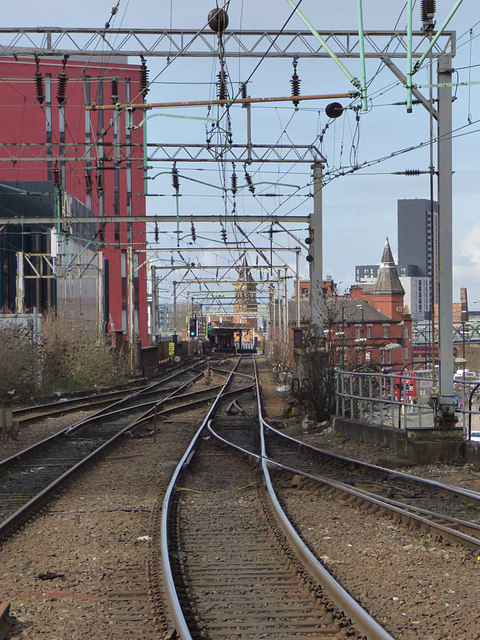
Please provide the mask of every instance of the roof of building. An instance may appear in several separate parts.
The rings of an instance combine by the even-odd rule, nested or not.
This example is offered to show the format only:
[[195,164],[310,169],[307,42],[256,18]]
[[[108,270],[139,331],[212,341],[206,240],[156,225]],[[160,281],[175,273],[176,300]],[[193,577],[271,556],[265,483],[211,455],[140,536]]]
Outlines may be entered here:
[[400,281],[389,243],[388,238],[387,237],[377,278],[373,290],[373,294],[404,294],[405,292]]
[[[375,323],[376,322],[380,323],[393,322],[392,318],[370,305],[366,301],[353,298],[346,298],[333,296],[326,298],[327,309],[324,315],[324,324],[334,323],[337,324]],[[301,323],[310,319],[310,307],[309,300],[305,299],[300,299],[300,311]],[[295,323],[296,315],[296,299],[289,299],[289,314],[290,322]]]

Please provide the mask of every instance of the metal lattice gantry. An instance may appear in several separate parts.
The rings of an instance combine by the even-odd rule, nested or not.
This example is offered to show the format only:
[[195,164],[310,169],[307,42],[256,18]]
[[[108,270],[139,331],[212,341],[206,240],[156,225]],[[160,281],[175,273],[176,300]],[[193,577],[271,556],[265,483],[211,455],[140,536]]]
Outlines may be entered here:
[[[107,29],[47,27],[27,28],[14,28],[2,27],[0,31],[0,56],[80,56],[95,57],[128,56],[163,57],[170,60],[176,57],[218,57],[218,35],[209,30],[179,29],[109,28]],[[261,58],[329,58],[329,55],[308,30],[228,30],[224,32],[224,57]],[[380,58],[386,55],[390,58],[405,58],[407,49],[407,33],[402,30],[372,30],[364,32],[364,54],[366,58]],[[360,42],[358,30],[338,30],[322,31],[317,31],[334,51],[337,57],[360,58]],[[455,33],[446,30],[433,49],[433,55],[455,55]],[[429,34],[422,31],[414,31],[412,57],[419,59],[429,43]]]

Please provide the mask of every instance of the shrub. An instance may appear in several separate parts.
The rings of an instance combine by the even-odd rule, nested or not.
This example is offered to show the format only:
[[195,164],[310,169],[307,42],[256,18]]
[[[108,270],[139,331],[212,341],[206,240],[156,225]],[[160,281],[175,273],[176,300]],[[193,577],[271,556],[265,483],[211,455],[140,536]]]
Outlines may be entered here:
[[6,401],[14,397],[23,398],[36,394],[47,394],[57,391],[69,391],[85,389],[95,386],[108,386],[124,381],[129,373],[125,356],[112,348],[105,337],[100,338],[85,327],[67,319],[49,314],[43,319],[41,345],[34,345],[30,333],[21,327],[12,324],[0,330],[0,361],[2,365],[2,373],[0,377],[0,402]]
[[0,387],[0,401],[4,401],[20,396],[25,396],[33,393],[41,382],[39,348],[33,344],[29,334],[24,328],[13,325],[0,329],[0,360],[1,364]]
[[110,346],[105,338],[100,338],[86,327],[65,318],[48,315],[44,321],[42,332],[42,343],[44,358],[44,374],[45,384],[49,390],[73,390],[91,387],[95,385],[102,386],[112,385],[126,378],[127,372],[126,363],[122,355],[117,352]]

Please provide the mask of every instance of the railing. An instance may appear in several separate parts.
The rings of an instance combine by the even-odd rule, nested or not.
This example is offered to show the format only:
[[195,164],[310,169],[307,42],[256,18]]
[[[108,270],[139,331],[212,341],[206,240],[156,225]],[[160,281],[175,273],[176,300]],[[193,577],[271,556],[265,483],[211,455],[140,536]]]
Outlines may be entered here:
[[[432,377],[430,371],[407,371],[403,373],[371,373],[336,370],[336,415],[372,424],[402,429],[411,428],[432,428],[434,424],[434,412],[429,403],[432,387]],[[455,380],[455,398],[457,425],[462,427],[466,438],[480,439],[480,382],[476,381]]]
[[433,408],[427,403],[431,391],[432,381],[428,374],[420,375],[416,371],[414,378],[411,371],[404,374],[351,372],[336,370],[336,412],[338,416],[347,417],[372,424],[397,428],[412,428],[433,427],[434,421]]

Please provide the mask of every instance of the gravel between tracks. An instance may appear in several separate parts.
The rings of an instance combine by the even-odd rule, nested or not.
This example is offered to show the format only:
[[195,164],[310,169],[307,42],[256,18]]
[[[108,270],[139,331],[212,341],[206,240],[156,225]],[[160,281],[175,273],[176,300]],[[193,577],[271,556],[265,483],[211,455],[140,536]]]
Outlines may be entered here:
[[[152,438],[125,441],[47,507],[42,514],[6,543],[0,551],[1,580],[0,601],[12,601],[11,611],[16,621],[13,634],[23,639],[61,640],[86,638],[135,639],[163,637],[158,627],[153,635],[148,626],[154,624],[149,602],[146,566],[152,551],[152,543],[142,537],[151,535],[151,511],[163,500],[163,493],[176,463],[198,425],[199,410],[179,419],[171,418],[159,428],[156,443]],[[480,565],[467,551],[438,542],[387,519],[361,513],[334,500],[323,499],[309,492],[290,489],[284,495],[290,511],[305,527],[309,539],[325,563],[382,624],[385,610],[389,612],[388,629],[397,640],[473,640],[480,637],[475,606],[480,597]],[[285,429],[320,446],[374,462],[389,455],[387,451],[357,442],[322,437],[316,432],[303,434],[299,420],[288,420]],[[415,473],[457,482],[474,487],[480,475],[468,466],[417,468]],[[262,386],[268,419],[283,420],[284,395],[276,392],[268,369],[261,363]],[[135,579],[135,589],[146,596],[132,601],[131,621],[120,619],[116,606],[117,595],[132,589],[132,575]],[[38,576],[49,572],[64,576],[44,581]],[[137,634],[127,634],[128,624],[137,624]],[[73,422],[71,416],[57,419],[56,425]],[[8,452],[0,448],[3,457]]]

